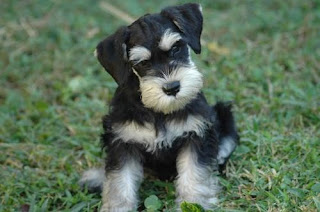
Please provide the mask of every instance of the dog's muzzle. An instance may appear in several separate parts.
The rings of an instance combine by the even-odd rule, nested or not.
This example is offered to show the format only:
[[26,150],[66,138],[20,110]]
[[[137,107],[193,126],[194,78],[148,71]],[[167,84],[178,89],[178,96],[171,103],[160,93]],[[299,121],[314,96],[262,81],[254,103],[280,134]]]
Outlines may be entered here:
[[169,71],[163,71],[163,77],[155,76],[144,76],[139,78],[140,84],[141,100],[145,107],[150,108],[157,112],[161,112],[165,114],[168,114],[182,109],[195,98],[196,98],[202,87],[203,83],[202,79],[202,75],[197,69],[194,65],[184,66],[180,65],[170,71],[170,73],[166,73]]
[[172,81],[174,82],[170,82],[165,84],[164,85],[162,88],[162,89],[166,95],[167,94],[169,96],[175,96],[180,90],[180,82],[178,81]]

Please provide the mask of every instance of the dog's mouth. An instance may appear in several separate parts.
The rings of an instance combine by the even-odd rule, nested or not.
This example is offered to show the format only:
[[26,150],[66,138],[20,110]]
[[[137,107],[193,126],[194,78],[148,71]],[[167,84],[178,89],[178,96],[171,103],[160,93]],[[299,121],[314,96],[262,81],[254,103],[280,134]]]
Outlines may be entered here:
[[189,102],[195,98],[200,91],[203,85],[202,74],[197,70],[195,66],[182,66],[178,67],[169,74],[163,74],[163,77],[151,76],[145,76],[140,78],[140,83],[141,99],[144,106],[153,110],[157,112],[161,112],[167,114],[183,109]]

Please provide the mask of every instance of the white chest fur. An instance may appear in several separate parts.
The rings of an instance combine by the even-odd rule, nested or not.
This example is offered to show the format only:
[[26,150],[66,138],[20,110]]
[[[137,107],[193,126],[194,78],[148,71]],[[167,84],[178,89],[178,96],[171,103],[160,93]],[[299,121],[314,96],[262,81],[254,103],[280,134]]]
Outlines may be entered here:
[[172,120],[165,123],[165,130],[161,130],[156,133],[156,130],[153,124],[147,122],[142,125],[137,124],[136,122],[126,122],[125,124],[113,126],[113,131],[116,135],[114,141],[120,139],[124,142],[140,143],[145,145],[148,151],[152,152],[158,149],[164,148],[168,148],[172,146],[174,140],[179,137],[184,136],[188,132],[193,132],[201,137],[204,135],[205,131],[209,124],[203,117],[190,115],[185,121],[180,121]]

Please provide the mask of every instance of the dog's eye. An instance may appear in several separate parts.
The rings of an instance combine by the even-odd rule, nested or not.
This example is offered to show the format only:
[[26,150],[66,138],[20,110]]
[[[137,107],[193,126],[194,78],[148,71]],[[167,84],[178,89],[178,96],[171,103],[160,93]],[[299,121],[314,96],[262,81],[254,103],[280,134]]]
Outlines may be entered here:
[[179,53],[180,51],[180,47],[178,46],[174,46],[171,51],[172,51],[173,54]]
[[141,61],[133,65],[134,67],[143,68],[147,67],[149,65],[149,61],[148,60],[144,60],[142,61]]
[[180,42],[178,42],[171,47],[173,48],[171,48],[169,53],[170,57],[175,57],[179,52],[180,54],[181,49],[181,45]]

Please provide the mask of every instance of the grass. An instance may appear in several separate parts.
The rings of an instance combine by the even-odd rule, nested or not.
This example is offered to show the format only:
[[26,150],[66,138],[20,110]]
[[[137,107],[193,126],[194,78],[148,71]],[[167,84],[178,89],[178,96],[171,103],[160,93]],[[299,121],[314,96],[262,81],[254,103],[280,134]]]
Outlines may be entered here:
[[[220,0],[201,0],[204,16],[203,48],[201,56],[193,55],[206,80],[204,91],[210,103],[220,100],[234,100],[234,109],[241,134],[241,145],[234,154],[227,168],[227,177],[221,179],[224,188],[217,211],[320,211],[320,31],[320,2],[316,0],[261,1],[245,0],[228,1]],[[95,211],[101,206],[100,197],[80,190],[77,182],[81,172],[90,167],[99,166],[101,159],[99,136],[101,129],[100,119],[108,110],[106,105],[111,98],[116,85],[91,54],[98,42],[126,23],[103,10],[98,1],[48,1],[32,0],[26,1],[8,0],[1,3],[0,12],[0,85],[0,211]],[[141,203],[152,194],[160,198],[163,211],[169,211],[174,201],[174,189],[173,184],[148,178],[140,190]],[[160,2],[131,0],[111,3],[116,7],[134,17],[147,13],[157,12],[165,6],[183,2],[165,0]]]

